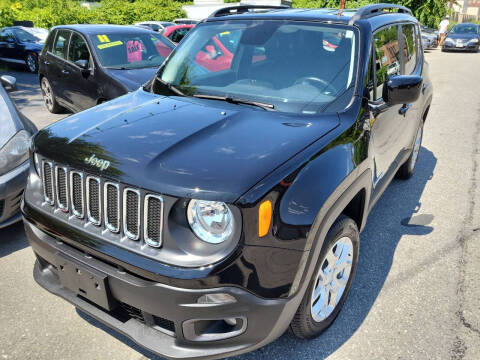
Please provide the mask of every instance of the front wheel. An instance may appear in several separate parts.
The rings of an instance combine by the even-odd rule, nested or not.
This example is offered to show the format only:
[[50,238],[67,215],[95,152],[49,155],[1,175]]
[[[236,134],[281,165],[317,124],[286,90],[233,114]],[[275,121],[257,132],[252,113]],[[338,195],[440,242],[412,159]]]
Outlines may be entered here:
[[29,72],[33,73],[37,73],[38,71],[38,59],[35,53],[28,53],[25,59],[25,63]]
[[327,235],[320,254],[317,266],[303,299],[290,325],[291,330],[297,337],[307,339],[315,338],[331,325],[341,310],[352,284],[358,260],[359,248],[359,232],[356,224],[352,219],[342,215],[333,224]]
[[405,163],[400,167],[397,173],[397,178],[404,179],[408,179],[413,176],[418,160],[418,158],[420,153],[423,136],[423,121],[422,121],[416,133],[415,140],[412,151],[409,157]]

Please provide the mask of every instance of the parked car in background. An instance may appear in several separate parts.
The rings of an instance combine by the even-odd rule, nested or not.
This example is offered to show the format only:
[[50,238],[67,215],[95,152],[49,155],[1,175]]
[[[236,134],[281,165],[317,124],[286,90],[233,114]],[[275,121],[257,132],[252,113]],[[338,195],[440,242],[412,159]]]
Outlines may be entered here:
[[161,34],[166,37],[176,44],[178,44],[195,25],[191,24],[179,24],[181,25],[176,25],[166,27]]
[[137,89],[151,78],[155,72],[174,48],[174,44],[163,36],[152,31],[135,26],[105,25],[65,25],[52,28],[44,49],[40,56],[39,78],[43,97],[47,109],[55,114],[65,108],[71,111],[76,112],[83,110]]
[[154,31],[159,32],[163,31],[163,30],[165,27],[175,25],[173,22],[161,21],[145,21],[141,22],[138,22],[134,24],[136,25],[147,26],[153,30]]
[[2,86],[0,86],[0,229],[21,220],[20,208],[20,204],[28,176],[29,162],[29,149],[31,136],[36,133],[37,129],[34,124],[21,114],[9,97],[7,92],[16,91],[16,78],[5,75],[0,78]]
[[[395,176],[406,180],[414,175],[422,148],[423,130],[434,92],[420,43],[418,21],[406,7],[377,3],[357,10],[303,9],[246,5],[220,9],[194,29],[160,67],[149,83],[136,91],[60,121],[37,133],[32,143],[32,165],[22,208],[26,234],[36,257],[33,277],[41,286],[165,359],[220,359],[256,349],[283,335],[288,328],[297,338],[313,339],[329,328],[342,309],[354,281],[361,245],[360,233],[370,216],[377,216],[375,232],[389,231],[382,214],[370,212]],[[198,52],[230,32],[229,51],[233,57],[230,68],[209,70],[197,61]],[[325,49],[322,40],[332,33],[341,38],[336,49]],[[362,280],[382,287],[383,278],[362,276]],[[356,325],[356,312],[343,313],[346,323]],[[388,65],[398,62],[397,74],[387,76]],[[363,305],[361,295],[350,299],[352,308]],[[408,303],[412,294],[399,294]],[[412,187],[404,186],[406,197]]]
[[47,29],[36,27],[23,27],[23,31],[24,30],[39,38],[42,42],[46,42],[45,41],[48,36],[49,30]]
[[432,33],[428,33],[422,32],[421,35],[422,44],[424,49],[433,49],[438,47],[438,36]]
[[461,51],[478,52],[479,48],[480,34],[480,29],[479,25],[471,23],[460,23],[462,24],[457,24],[448,32],[442,47],[442,51]]
[[190,19],[186,18],[178,18],[173,20],[173,23],[178,24],[192,24],[194,25],[199,23],[199,20]]
[[25,64],[29,72],[36,73],[38,70],[39,65],[38,61],[38,57],[43,47],[44,43],[40,36],[32,34],[31,30],[27,31],[25,27],[4,27],[0,32],[0,60],[11,63]]
[[421,24],[420,25],[421,31],[422,33],[431,34],[437,37],[437,41],[439,36],[439,31],[437,29],[431,28],[425,25]]

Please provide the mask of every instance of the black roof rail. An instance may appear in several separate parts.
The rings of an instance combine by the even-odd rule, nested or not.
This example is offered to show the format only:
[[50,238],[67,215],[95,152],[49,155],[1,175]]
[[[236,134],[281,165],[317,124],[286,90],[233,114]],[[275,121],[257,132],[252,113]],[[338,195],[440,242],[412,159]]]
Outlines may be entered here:
[[278,6],[262,5],[240,5],[236,6],[225,7],[217,10],[210,15],[209,18],[218,17],[237,14],[242,14],[247,13],[252,11],[250,10],[266,10],[287,9],[291,7],[283,5]]
[[408,14],[413,15],[411,10],[406,7],[401,5],[391,4],[381,3],[383,4],[377,4],[367,5],[359,9],[350,20],[350,24],[352,24],[356,21],[361,19],[365,19],[376,16],[381,15],[386,13],[382,10],[389,9],[397,9],[399,13],[404,13]]

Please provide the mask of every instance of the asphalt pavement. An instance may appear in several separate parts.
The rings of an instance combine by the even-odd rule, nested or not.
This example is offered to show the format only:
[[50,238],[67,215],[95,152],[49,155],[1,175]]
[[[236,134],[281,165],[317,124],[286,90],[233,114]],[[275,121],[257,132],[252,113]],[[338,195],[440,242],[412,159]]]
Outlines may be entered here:
[[[236,358],[237,360],[258,359],[465,359],[479,360],[480,355],[480,104],[478,96],[480,88],[480,54],[443,53],[434,49],[427,54],[434,91],[434,98],[424,131],[424,140],[415,177],[407,181],[394,181],[372,211],[365,229],[361,234],[360,259],[354,285],[342,311],[334,324],[319,338],[309,341],[298,340],[288,333],[264,348]],[[40,288],[31,277],[34,257],[23,232],[23,225],[19,224],[0,231],[0,359],[135,359],[158,358],[135,345],[125,337],[105,327],[69,304]],[[14,97],[20,109],[41,128],[69,114],[51,116],[43,107],[36,76],[16,71],[20,90]]]

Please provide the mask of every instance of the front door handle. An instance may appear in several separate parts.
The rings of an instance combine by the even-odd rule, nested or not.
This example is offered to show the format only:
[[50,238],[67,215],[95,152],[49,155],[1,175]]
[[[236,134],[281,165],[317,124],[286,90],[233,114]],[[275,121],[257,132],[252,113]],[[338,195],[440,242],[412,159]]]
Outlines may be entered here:
[[46,60],[44,62],[45,65],[50,65],[50,62]]
[[62,72],[61,70],[62,74],[67,75],[70,73],[68,70],[62,70]]
[[408,110],[411,108],[411,104],[404,104],[399,110],[399,114],[404,116],[405,117]]

